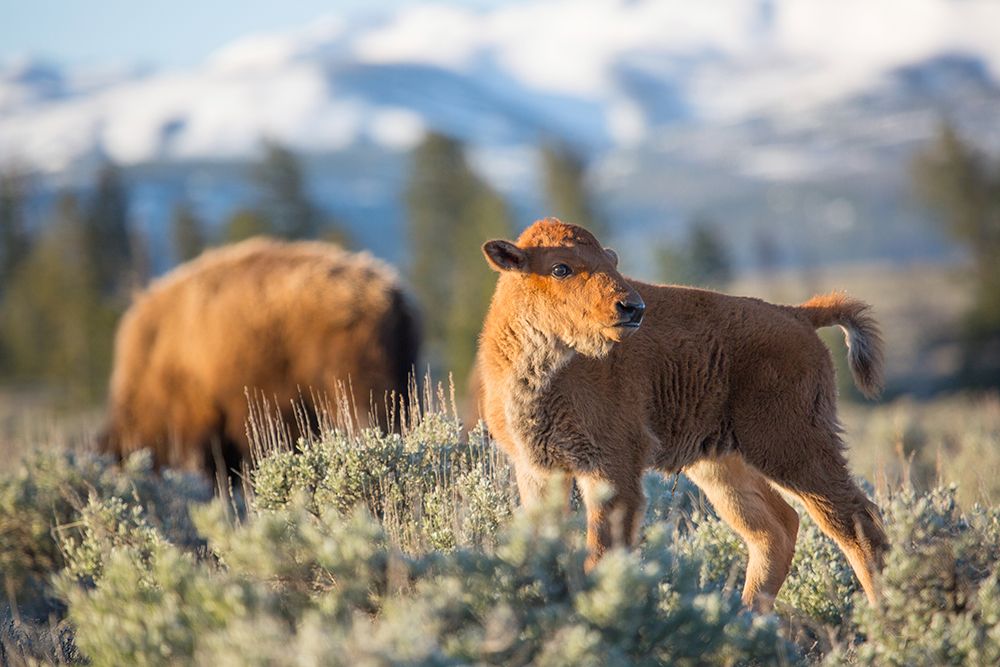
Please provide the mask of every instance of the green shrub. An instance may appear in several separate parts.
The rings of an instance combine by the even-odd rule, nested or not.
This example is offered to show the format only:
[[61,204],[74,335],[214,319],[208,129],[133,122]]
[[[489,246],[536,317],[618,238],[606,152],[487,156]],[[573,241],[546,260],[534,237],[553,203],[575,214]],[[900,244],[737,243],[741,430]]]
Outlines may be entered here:
[[[88,580],[99,576],[104,546],[117,540],[154,539],[164,536],[190,549],[201,541],[187,512],[190,504],[206,501],[211,495],[208,485],[199,478],[166,470],[162,475],[153,470],[149,456],[140,453],[118,466],[110,458],[84,452],[48,448],[25,453],[11,469],[0,476],[0,589],[4,593],[0,607],[0,662],[65,662],[79,660],[71,628],[60,620],[66,609],[51,585],[52,576],[67,565],[72,576]],[[127,526],[122,534],[108,535],[107,526]],[[128,517],[132,525],[122,522]]]
[[507,522],[516,501],[507,464],[498,457],[493,445],[481,430],[473,431],[465,445],[459,442],[460,426],[457,420],[440,414],[427,415],[403,436],[366,429],[355,436],[333,431],[319,441],[300,441],[293,450],[276,451],[261,460],[253,474],[254,504],[263,511],[286,507],[296,498],[304,498],[306,509],[318,516],[329,507],[346,514],[362,503],[381,521],[394,542],[412,554],[428,549],[451,549],[461,546],[491,547],[495,542],[498,529]]
[[[840,627],[846,623],[849,633],[851,616],[860,586],[853,571],[842,552],[833,541],[824,535],[808,515],[799,507],[801,519],[795,553],[788,576],[775,602],[779,611],[794,618],[797,622],[819,627]],[[700,586],[709,590],[742,590],[748,556],[745,544],[724,522],[712,514],[694,510],[687,521],[676,531],[674,549],[676,553],[698,563],[697,575]]]
[[722,520],[711,514],[704,514],[696,510],[689,518],[687,529],[678,531],[675,537],[674,548],[678,554],[698,564],[697,575],[699,586],[711,590],[741,590],[744,582],[747,553],[744,543]]
[[833,664],[997,664],[1000,660],[1000,507],[962,507],[956,488],[896,492],[880,502],[892,545],[882,580],[884,600],[871,608],[839,549],[803,514],[795,558],[772,617],[748,614],[739,602],[747,555],[741,540],[713,515],[687,480],[648,474],[644,483],[649,498],[642,542],[633,552],[611,551],[591,573],[585,573],[582,512],[550,507],[527,513],[513,511],[516,495],[507,463],[480,429],[462,443],[454,416],[436,410],[407,424],[402,435],[332,433],[297,445],[294,453],[271,447],[253,476],[245,513],[211,497],[206,484],[189,477],[154,471],[144,455],[118,467],[95,455],[55,451],[27,456],[19,467],[0,477],[0,567],[25,608],[53,614],[51,624],[16,623],[13,606],[0,613],[0,660],[90,661],[94,665],[129,664],[297,665],[616,664],[780,664],[823,661]]
[[163,538],[146,521],[143,508],[139,504],[129,505],[116,496],[103,501],[92,496],[82,511],[79,518],[73,525],[74,531],[60,540],[65,563],[62,575],[91,584],[102,576],[104,563],[108,561],[113,551],[128,547],[136,552],[142,565],[140,571],[149,570],[148,563]]
[[103,573],[94,588],[83,587],[64,579],[59,587],[69,604],[69,618],[75,627],[77,645],[95,665],[150,665],[191,662],[201,638],[226,627],[228,623],[269,605],[271,597],[263,586],[217,574],[206,566],[198,564],[192,556],[166,543],[158,543],[148,555],[130,547],[112,548],[101,568]]
[[26,456],[10,473],[0,476],[0,587],[14,596],[23,614],[45,614],[54,604],[48,582],[49,576],[64,567],[65,559],[59,543],[64,539],[73,539],[79,533],[78,514],[90,498],[116,498],[142,507],[141,513],[144,518],[177,543],[188,545],[195,543],[198,538],[188,515],[188,504],[206,501],[211,495],[208,486],[201,479],[168,471],[161,475],[153,470],[149,456],[142,454],[130,458],[121,467],[114,465],[110,458],[86,452],[50,449]]
[[[848,633],[852,632],[850,620],[861,588],[852,568],[843,553],[832,540],[824,535],[808,515],[803,515],[800,525],[796,550],[788,577],[778,597],[779,608],[791,611],[797,616],[810,622],[837,628],[843,625]],[[843,635],[843,631],[837,633]]]
[[[242,525],[227,520],[220,502],[196,513],[196,522],[217,558],[200,561],[161,541],[149,549],[129,543],[109,546],[95,587],[80,586],[67,576],[60,581],[83,652],[97,665],[184,662],[239,664],[305,664],[314,659],[323,664],[562,664],[585,651],[604,664],[735,664],[748,655],[768,663],[793,660],[796,651],[780,634],[776,619],[749,615],[732,594],[701,591],[690,574],[693,565],[674,561],[663,531],[653,531],[644,553],[611,552],[591,574],[585,575],[581,526],[562,523],[558,509],[518,517],[505,532],[494,554],[462,549],[410,559],[393,550],[379,525],[362,510],[349,516],[333,510],[317,515],[294,499],[284,509],[263,511]],[[109,542],[123,531],[106,532]],[[121,521],[136,527],[126,514]]]
[[892,547],[882,577],[883,596],[878,605],[858,604],[853,617],[863,640],[858,646],[845,648],[830,657],[831,662],[851,661],[862,664],[901,665],[996,664],[1000,658],[1000,594],[998,584],[1000,557],[1000,509],[975,507],[967,513],[960,512],[954,487],[936,489],[929,494],[901,493],[884,508]]

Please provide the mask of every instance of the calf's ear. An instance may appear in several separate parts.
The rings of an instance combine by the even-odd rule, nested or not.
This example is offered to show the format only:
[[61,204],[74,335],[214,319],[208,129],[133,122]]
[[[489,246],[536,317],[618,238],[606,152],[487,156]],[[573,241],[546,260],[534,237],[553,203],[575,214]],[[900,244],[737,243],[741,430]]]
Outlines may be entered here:
[[604,251],[607,255],[615,267],[617,267],[619,259],[617,253],[613,249],[609,248],[604,248]]
[[482,249],[488,263],[495,271],[526,271],[528,262],[526,253],[511,242],[503,240],[491,240],[484,244]]

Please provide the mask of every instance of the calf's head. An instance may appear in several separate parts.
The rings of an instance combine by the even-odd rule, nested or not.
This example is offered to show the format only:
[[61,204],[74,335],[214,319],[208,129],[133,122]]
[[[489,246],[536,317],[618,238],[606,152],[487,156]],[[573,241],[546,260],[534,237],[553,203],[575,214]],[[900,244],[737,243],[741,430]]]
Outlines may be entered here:
[[601,357],[607,355],[615,343],[623,340],[640,326],[645,308],[642,298],[617,270],[617,256],[613,250],[603,247],[593,235],[584,228],[550,218],[536,222],[524,231],[516,242],[493,240],[483,245],[483,252],[490,266],[501,273],[493,306],[512,310],[516,318],[522,318],[534,329],[557,339],[569,347],[586,356]]

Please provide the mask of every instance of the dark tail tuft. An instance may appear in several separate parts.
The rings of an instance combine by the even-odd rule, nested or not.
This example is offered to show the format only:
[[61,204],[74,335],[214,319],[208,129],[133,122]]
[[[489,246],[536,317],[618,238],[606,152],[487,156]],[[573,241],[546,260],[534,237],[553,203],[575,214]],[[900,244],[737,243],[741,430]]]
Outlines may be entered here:
[[867,398],[874,399],[880,394],[884,386],[883,373],[883,343],[879,327],[871,311],[871,306],[861,301],[852,298],[843,293],[834,293],[815,297],[797,307],[816,328],[838,325],[845,331],[847,345],[849,350],[848,361],[856,385]]

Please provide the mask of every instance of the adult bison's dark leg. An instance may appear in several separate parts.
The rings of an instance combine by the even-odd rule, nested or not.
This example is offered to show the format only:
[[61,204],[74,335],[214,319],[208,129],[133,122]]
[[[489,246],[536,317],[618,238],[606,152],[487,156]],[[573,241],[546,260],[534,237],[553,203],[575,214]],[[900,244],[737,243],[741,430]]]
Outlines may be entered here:
[[[383,345],[387,353],[391,386],[386,388],[390,393],[395,391],[397,404],[393,408],[403,411],[409,408],[412,399],[417,400],[417,396],[410,396],[411,374],[415,373],[421,342],[421,323],[415,307],[401,290],[393,290],[391,310],[394,315],[383,331]],[[408,415],[398,413],[393,426],[397,431],[405,422]]]

